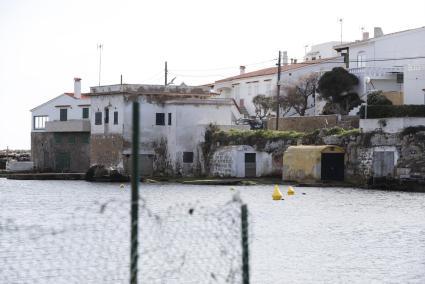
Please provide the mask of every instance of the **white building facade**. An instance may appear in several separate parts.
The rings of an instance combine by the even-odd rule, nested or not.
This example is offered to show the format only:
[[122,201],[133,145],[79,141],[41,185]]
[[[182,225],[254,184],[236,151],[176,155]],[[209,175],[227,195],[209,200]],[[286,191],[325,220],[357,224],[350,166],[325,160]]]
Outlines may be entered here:
[[380,90],[386,93],[398,93],[401,97],[401,101],[405,104],[425,104],[422,90],[425,83],[425,27],[415,29],[388,34],[384,35],[381,28],[375,28],[373,38],[368,38],[368,33],[365,33],[363,40],[335,46],[335,49],[342,54],[347,54],[348,70],[359,78],[360,83],[356,91],[362,96],[371,91]]
[[74,93],[65,93],[31,110],[31,155],[34,162],[35,171],[62,172],[85,172],[89,166],[90,117],[91,118],[90,99],[81,93],[81,78],[74,78]]
[[[277,76],[278,71],[277,66],[246,73],[243,67],[241,70],[241,74],[239,75],[216,81],[214,85],[214,91],[220,94],[220,98],[229,98],[235,100],[236,104],[241,108],[242,113],[246,116],[255,116],[255,107],[252,101],[255,96],[261,94],[268,96],[276,96]],[[327,71],[331,70],[335,67],[340,67],[344,66],[343,57],[339,56],[330,58],[298,63],[287,64],[281,67],[281,76],[280,80],[281,88],[281,95],[284,95],[284,87],[295,83],[303,77],[313,73],[322,74]],[[316,109],[314,101],[312,97],[310,101],[310,108],[305,115],[313,115],[320,110]],[[296,111],[291,111],[285,116],[291,116],[296,115]]]
[[241,115],[233,100],[217,98],[207,90],[194,87],[157,86],[153,85],[113,85],[111,86],[92,87],[89,95],[91,99],[93,116],[91,120],[91,164],[101,164],[108,167],[116,168],[126,173],[130,172],[132,109],[132,102],[136,101],[140,103],[140,152],[139,152],[141,175],[145,176],[154,175],[179,175],[188,176],[200,174],[205,172],[203,164],[204,159],[201,146],[206,128],[211,124],[220,125],[231,127]]

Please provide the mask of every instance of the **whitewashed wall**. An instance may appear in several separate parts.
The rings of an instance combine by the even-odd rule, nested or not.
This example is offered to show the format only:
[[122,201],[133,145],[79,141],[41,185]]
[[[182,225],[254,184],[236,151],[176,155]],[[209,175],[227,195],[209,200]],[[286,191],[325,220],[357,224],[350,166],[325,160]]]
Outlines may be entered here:
[[[396,133],[402,131],[404,128],[414,126],[421,126],[425,125],[425,118],[418,118],[405,117],[401,118],[393,118],[371,119],[360,119],[360,129],[364,132],[370,132],[378,130],[381,130],[387,133]],[[385,126],[381,125],[385,123]]]
[[[31,110],[31,128],[33,132],[43,132],[46,130],[38,130],[34,129],[34,116],[42,116],[46,115],[49,117],[49,121],[60,121],[60,109],[63,108],[58,106],[65,106],[69,105],[69,107],[62,107],[67,109],[67,120],[82,120],[82,108],[87,106],[85,105],[90,105],[90,99],[77,99],[65,94],[59,96]],[[89,119],[92,115],[89,108]]]

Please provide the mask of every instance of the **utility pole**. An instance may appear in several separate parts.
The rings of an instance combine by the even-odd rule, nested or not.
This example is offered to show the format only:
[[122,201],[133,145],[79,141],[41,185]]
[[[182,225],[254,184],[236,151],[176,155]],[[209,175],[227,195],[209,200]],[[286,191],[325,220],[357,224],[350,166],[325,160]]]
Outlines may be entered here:
[[277,86],[276,103],[276,130],[278,130],[279,118],[280,104],[279,104],[280,86],[281,60],[281,51],[279,51],[278,63],[277,64],[278,68],[277,81]]
[[167,86],[168,82],[167,83],[168,70],[167,65],[167,61],[165,61],[165,86]]
[[97,47],[99,50],[99,73],[98,84],[100,87],[101,81],[101,62],[102,54],[103,44],[98,44]]

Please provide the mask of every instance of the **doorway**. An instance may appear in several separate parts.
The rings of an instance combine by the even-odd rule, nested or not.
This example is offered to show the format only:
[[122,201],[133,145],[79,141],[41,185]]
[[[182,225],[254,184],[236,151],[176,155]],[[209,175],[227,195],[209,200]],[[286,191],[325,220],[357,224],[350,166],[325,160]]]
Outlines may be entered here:
[[245,153],[245,177],[256,177],[256,153]]
[[322,153],[321,158],[321,180],[325,180],[342,181],[344,180],[344,153]]

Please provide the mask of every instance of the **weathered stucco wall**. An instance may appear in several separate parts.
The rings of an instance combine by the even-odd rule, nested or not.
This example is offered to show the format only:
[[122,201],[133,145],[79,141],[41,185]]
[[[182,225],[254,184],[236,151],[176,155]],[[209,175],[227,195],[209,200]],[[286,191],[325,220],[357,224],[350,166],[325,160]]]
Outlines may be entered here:
[[91,165],[103,165],[107,167],[113,167],[119,169],[124,169],[122,149],[123,149],[123,137],[118,134],[110,134],[106,135],[98,134],[92,134],[90,141],[90,161]]
[[55,133],[45,132],[31,132],[31,155],[34,162],[34,170],[42,172],[60,172],[64,171],[69,172],[86,172],[90,165],[90,134],[85,132],[59,132]]

